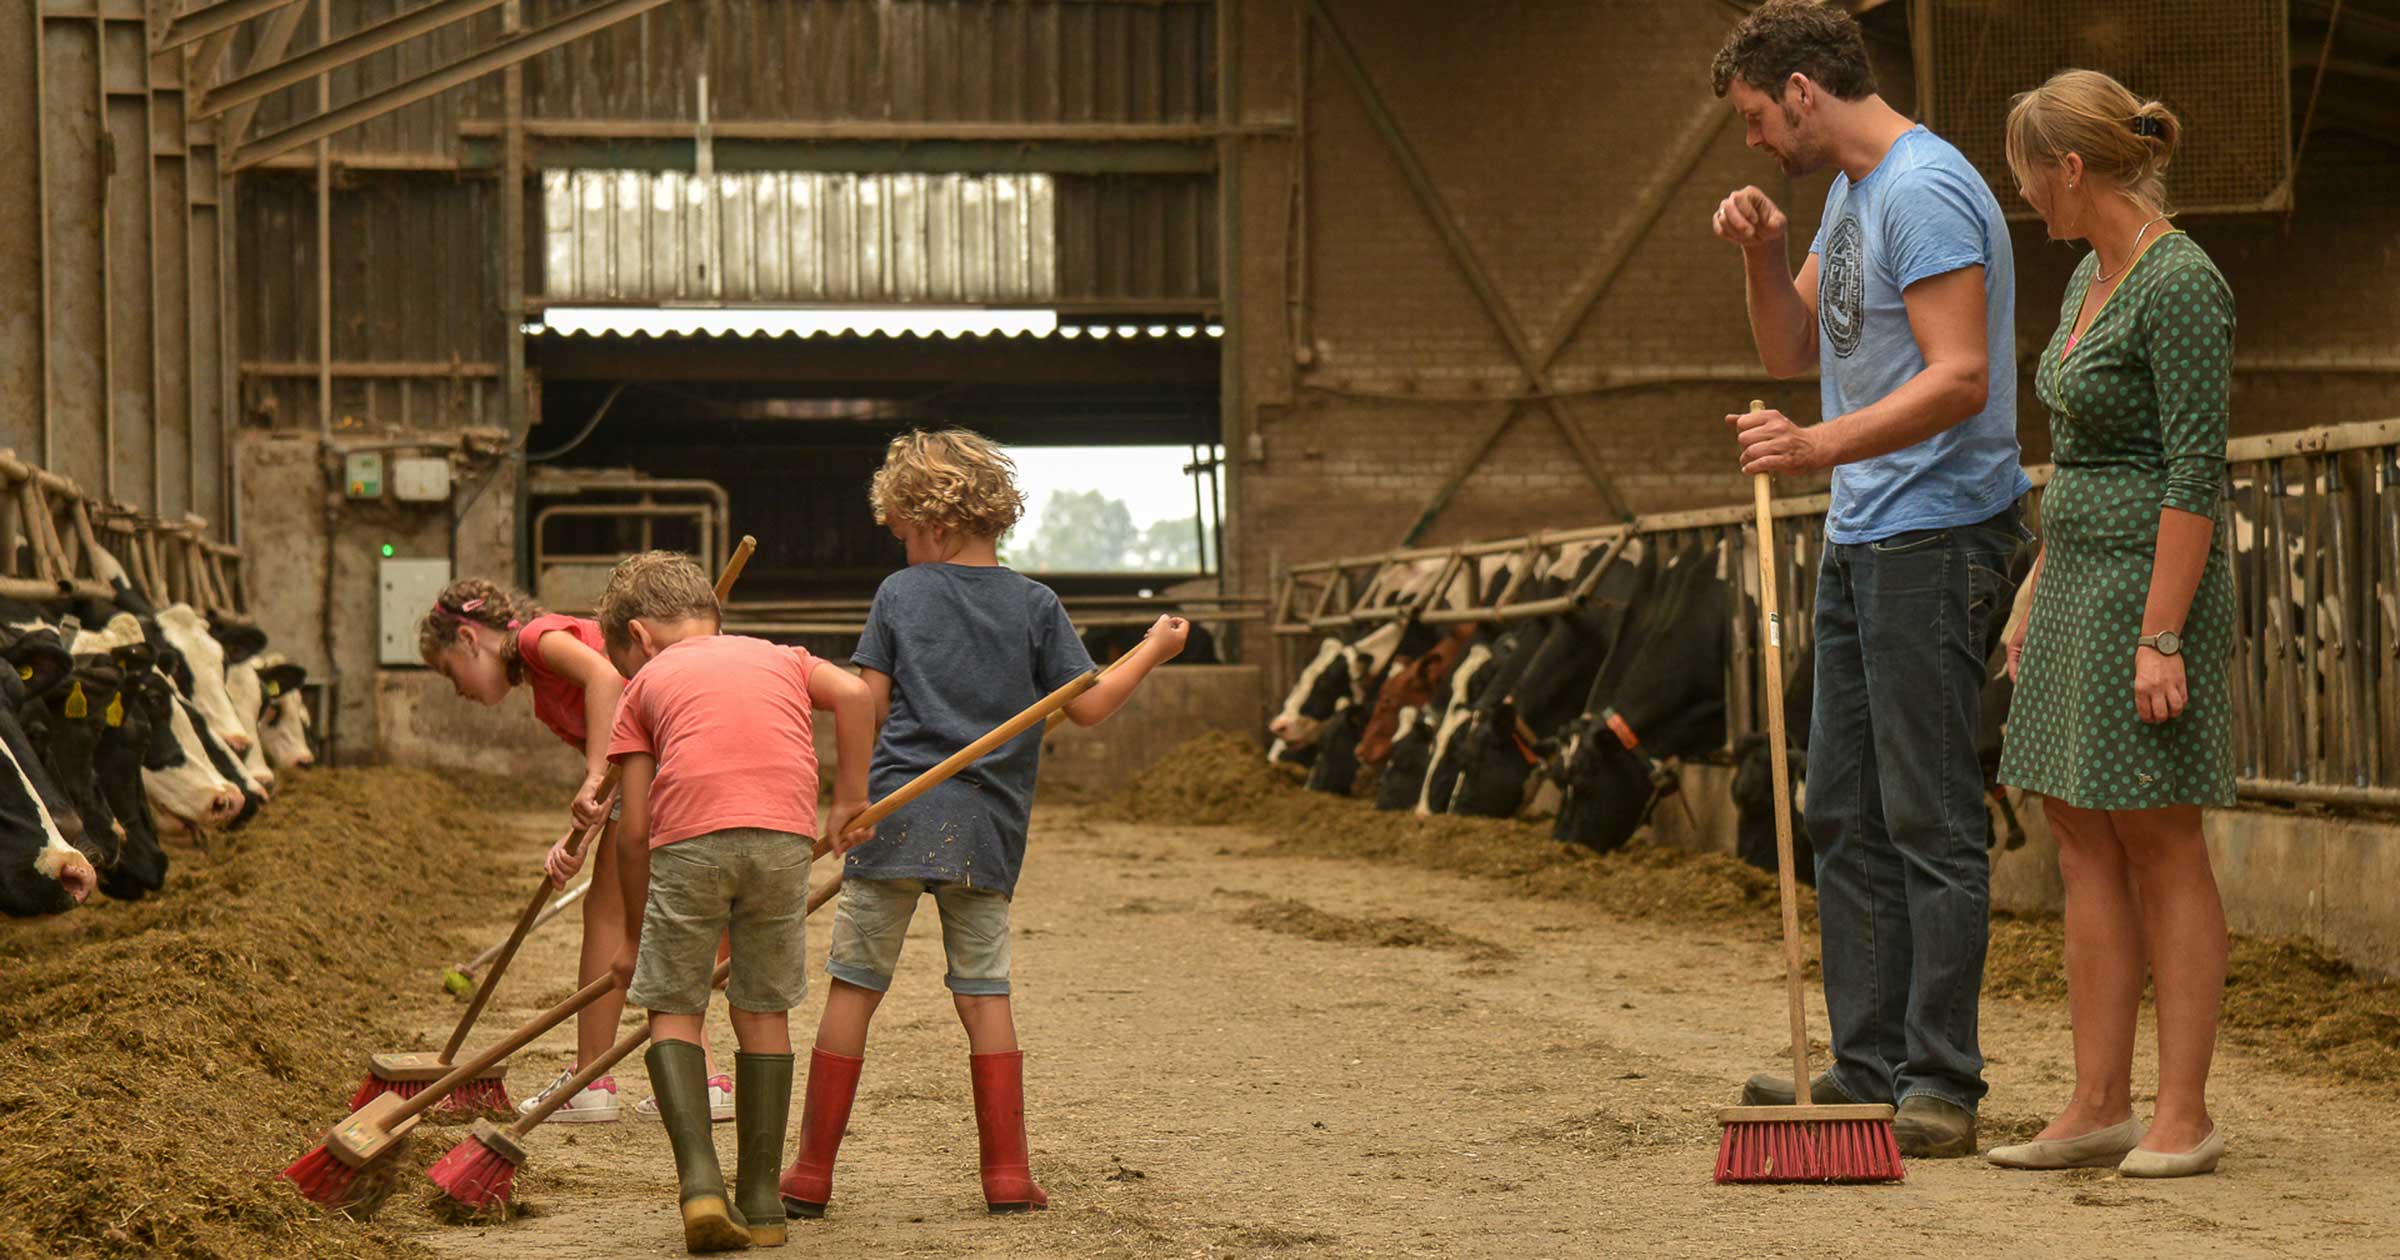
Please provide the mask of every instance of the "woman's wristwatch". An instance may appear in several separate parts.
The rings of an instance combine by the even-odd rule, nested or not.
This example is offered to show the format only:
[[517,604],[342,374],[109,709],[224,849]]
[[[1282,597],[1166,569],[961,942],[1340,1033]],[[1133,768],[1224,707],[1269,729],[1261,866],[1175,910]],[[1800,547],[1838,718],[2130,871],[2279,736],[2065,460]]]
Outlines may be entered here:
[[2179,654],[2182,643],[2180,634],[2173,630],[2163,630],[2158,633],[2140,636],[2137,641],[2138,646],[2151,648],[2164,656],[2175,656]]

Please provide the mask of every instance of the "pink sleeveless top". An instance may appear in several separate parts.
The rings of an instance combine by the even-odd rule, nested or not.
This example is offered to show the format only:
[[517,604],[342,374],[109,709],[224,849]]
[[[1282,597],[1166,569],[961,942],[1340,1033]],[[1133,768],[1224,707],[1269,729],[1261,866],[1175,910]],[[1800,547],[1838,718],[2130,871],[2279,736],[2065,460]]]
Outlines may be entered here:
[[532,693],[536,717],[568,744],[579,750],[586,748],[588,735],[584,706],[584,688],[578,683],[549,669],[538,652],[538,640],[554,630],[568,633],[605,657],[604,639],[596,621],[552,613],[535,618],[518,631],[518,649]]

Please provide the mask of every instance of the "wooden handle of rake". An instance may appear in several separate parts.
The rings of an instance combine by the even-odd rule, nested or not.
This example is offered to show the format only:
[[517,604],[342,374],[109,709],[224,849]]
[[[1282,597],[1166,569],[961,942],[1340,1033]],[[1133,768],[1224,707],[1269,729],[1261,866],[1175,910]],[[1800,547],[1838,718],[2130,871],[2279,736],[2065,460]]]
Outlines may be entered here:
[[[951,756],[873,804],[849,822],[848,830],[873,826],[996,749],[1062,711],[1064,707],[1096,685],[1103,671],[1090,669]],[[831,838],[819,838],[812,855],[822,857],[832,849]]]
[[[1802,965],[1796,892],[1793,823],[1790,813],[1790,771],[1784,700],[1784,680],[1770,475],[1761,473],[1754,477],[1764,672],[1774,798],[1774,807],[1796,1105],[1812,1106],[1802,982]],[[1751,410],[1764,410],[1764,402],[1753,400]]]
[[418,1115],[446,1098],[456,1087],[476,1077],[580,1011],[618,985],[614,974],[598,977],[566,999],[538,1015],[499,1042],[483,1050],[402,1103],[382,1123],[387,1130],[394,1129],[409,1118]]
[[[437,1060],[444,1065],[452,1062],[489,1000],[491,994],[553,895],[553,884],[545,872],[508,937],[491,962],[490,970],[480,983]],[[620,770],[614,763],[607,769],[598,792],[601,820],[570,835],[569,854],[579,854],[607,827],[607,816],[615,802]],[[744,535],[727,561],[714,587],[720,603],[727,598],[756,547],[755,537]]]

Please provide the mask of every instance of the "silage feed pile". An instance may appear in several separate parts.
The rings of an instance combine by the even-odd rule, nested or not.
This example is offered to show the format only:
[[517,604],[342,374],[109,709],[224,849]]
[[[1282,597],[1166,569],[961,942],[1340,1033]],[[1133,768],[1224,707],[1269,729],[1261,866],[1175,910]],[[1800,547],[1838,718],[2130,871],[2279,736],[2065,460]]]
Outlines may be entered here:
[[[1776,877],[1731,858],[1636,842],[1606,856],[1550,839],[1546,823],[1374,811],[1368,802],[1305,791],[1285,767],[1270,767],[1255,744],[1240,735],[1218,732],[1189,741],[1138,780],[1112,811],[1128,821],[1172,825],[1233,824],[1260,835],[1267,854],[1391,861],[1503,880],[1524,895],[1589,903],[1621,916],[1688,922],[1738,939],[1770,943],[1780,939]],[[2362,1083],[2400,1082],[2400,983],[2363,973],[2305,939],[2234,937],[2221,1038],[2294,1073]],[[2058,918],[2000,913],[1994,916],[1985,987],[1986,995],[2064,1004],[2063,945]],[[1814,891],[1801,888],[1802,935],[1813,957],[1817,932]]]
[[[339,1116],[371,1050],[408,1047],[395,1033],[438,997],[438,959],[465,943],[461,925],[491,918],[501,890],[519,889],[528,873],[488,856],[513,788],[451,775],[383,768],[298,773],[245,831],[216,837],[214,858],[172,847],[169,886],[143,903],[93,902],[58,919],[0,923],[0,1256],[259,1258],[384,1257],[418,1254],[395,1228],[326,1218],[275,1178]],[[407,1172],[449,1143],[436,1131]]]

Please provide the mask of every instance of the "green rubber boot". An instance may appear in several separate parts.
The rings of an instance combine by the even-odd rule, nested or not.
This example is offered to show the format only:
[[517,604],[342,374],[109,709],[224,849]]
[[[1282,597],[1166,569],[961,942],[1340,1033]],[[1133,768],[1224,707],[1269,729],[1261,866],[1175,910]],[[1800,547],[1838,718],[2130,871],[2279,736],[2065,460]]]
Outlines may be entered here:
[[752,1235],[733,1210],[713,1140],[705,1054],[699,1045],[677,1040],[653,1040],[645,1055],[654,1097],[672,1148],[680,1185],[680,1202],[686,1248],[692,1254],[745,1249],[751,1245]]
[[778,1187],[784,1141],[788,1123],[794,1072],[793,1054],[754,1054],[743,1052],[735,1056],[735,1125],[737,1136],[736,1206],[747,1223],[753,1246],[773,1247],[785,1244],[787,1225]]

